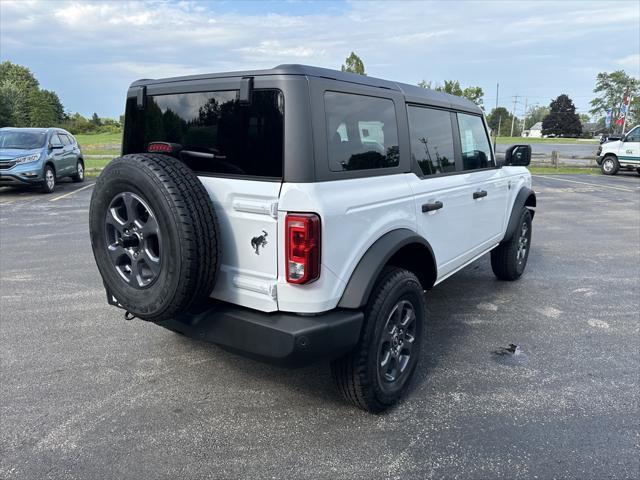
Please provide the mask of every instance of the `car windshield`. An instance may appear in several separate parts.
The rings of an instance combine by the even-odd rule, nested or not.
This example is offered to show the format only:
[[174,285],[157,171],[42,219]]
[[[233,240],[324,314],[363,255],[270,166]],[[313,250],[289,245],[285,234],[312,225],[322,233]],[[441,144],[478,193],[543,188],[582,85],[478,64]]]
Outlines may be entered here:
[[36,132],[14,131],[0,131],[0,149],[19,149],[26,150],[40,148],[45,145],[46,132]]

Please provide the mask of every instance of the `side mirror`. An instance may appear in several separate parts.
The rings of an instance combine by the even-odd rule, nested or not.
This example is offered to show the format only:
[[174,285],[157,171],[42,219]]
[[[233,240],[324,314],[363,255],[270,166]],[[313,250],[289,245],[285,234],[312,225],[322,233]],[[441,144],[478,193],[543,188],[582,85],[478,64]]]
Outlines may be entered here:
[[63,145],[61,144],[55,144],[55,145],[50,143],[49,145],[49,149],[53,150],[58,149],[62,149],[63,147]]
[[531,159],[531,145],[515,145],[508,148],[505,154],[505,159],[503,165],[522,166],[529,166]]

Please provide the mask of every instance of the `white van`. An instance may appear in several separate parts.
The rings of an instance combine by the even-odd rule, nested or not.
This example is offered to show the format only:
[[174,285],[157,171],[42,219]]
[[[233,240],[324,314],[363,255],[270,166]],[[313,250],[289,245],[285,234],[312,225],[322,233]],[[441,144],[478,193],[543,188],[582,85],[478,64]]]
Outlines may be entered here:
[[605,175],[615,175],[621,167],[630,170],[635,169],[640,175],[640,125],[637,125],[619,140],[602,144],[599,148],[596,157],[596,161]]

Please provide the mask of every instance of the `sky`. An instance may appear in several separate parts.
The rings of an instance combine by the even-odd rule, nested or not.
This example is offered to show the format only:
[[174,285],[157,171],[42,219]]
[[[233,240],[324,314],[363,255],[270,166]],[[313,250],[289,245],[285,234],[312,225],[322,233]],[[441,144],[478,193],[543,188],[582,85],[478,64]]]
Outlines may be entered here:
[[482,86],[487,109],[496,105],[496,83],[500,83],[499,104],[511,110],[517,94],[516,114],[521,117],[525,104],[549,105],[550,100],[565,92],[573,99],[579,113],[587,113],[597,73],[621,69],[640,78],[640,2],[566,1],[485,2],[471,1],[426,2],[418,1],[245,1],[110,1],[0,0],[0,59],[24,65],[33,72],[43,88],[56,91],[67,111],[116,118],[123,112],[127,86],[138,78],[154,78],[247,69],[271,68],[284,63],[298,63],[338,69],[352,50],[363,59],[367,75],[414,84],[424,79],[436,84],[449,79],[459,80],[462,86]]

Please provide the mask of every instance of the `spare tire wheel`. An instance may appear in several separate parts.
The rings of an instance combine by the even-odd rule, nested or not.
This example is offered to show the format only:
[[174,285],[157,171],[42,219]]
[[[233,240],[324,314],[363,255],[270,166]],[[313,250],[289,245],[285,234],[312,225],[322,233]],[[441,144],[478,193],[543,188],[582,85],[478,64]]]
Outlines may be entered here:
[[211,199],[203,185],[192,171],[176,158],[157,154],[132,154],[115,159],[107,165],[97,180],[91,200],[89,216],[91,245],[97,265],[107,290],[124,309],[142,319],[152,321],[166,320],[208,298],[214,286],[219,257],[218,226]]

